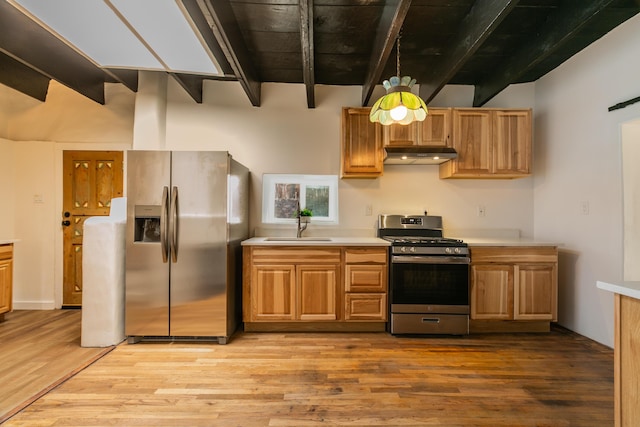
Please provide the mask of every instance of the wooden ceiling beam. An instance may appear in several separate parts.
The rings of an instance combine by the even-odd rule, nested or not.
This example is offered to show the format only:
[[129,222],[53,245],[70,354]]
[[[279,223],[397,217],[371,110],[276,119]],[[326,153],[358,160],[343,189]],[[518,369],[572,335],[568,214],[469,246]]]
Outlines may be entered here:
[[105,104],[104,90],[105,72],[33,21],[6,1],[0,1],[0,51],[20,62],[24,65],[41,74],[49,79],[53,79],[94,101],[101,104]]
[[313,0],[300,0],[299,4],[300,18],[300,34],[301,40],[302,62],[303,79],[306,89],[308,108],[315,108],[315,96],[314,92],[315,80],[314,62],[313,13]]
[[203,77],[198,75],[194,75],[179,73],[170,73],[168,74],[175,79],[180,85],[193,99],[197,103],[202,103],[203,99]]
[[427,103],[432,100],[474,54],[483,43],[517,4],[519,0],[477,0],[462,22],[456,38],[450,42],[452,49],[449,54],[445,55],[442,61],[434,66],[428,80],[418,82],[420,86],[420,97]]
[[384,8],[378,26],[371,56],[362,91],[362,106],[367,106],[375,85],[379,82],[383,72],[401,29],[412,0],[386,0]]
[[0,83],[20,92],[43,102],[46,100],[50,79],[42,74],[36,71],[7,55],[0,53]]
[[517,54],[512,57],[505,63],[497,65],[492,72],[487,75],[486,79],[475,86],[473,106],[478,107],[483,105],[529,70],[552,54],[565,42],[573,38],[584,26],[589,24],[599,13],[612,4],[616,0],[583,0],[578,2],[569,2],[552,13],[540,30],[538,37],[532,38],[517,50]]
[[238,23],[228,0],[197,0],[199,6],[217,42],[220,46],[236,77],[240,83],[248,97],[252,105],[258,107],[261,101],[261,82],[259,81],[248,51],[244,42]]

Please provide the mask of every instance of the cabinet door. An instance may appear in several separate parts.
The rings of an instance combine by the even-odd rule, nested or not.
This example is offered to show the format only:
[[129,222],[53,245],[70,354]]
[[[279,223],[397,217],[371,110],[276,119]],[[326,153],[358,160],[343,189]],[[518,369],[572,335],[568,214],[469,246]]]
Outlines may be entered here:
[[2,245],[0,248],[0,315],[11,311],[12,307],[12,245]]
[[419,122],[414,122],[406,125],[396,124],[387,126],[383,126],[382,133],[383,131],[383,140],[384,146],[410,146],[418,144],[418,132]]
[[348,320],[360,321],[367,320],[378,320],[387,321],[387,301],[385,293],[347,293],[345,297],[345,319]]
[[555,264],[524,264],[526,265],[516,265],[515,270],[517,281],[514,291],[515,306],[514,319],[519,320],[556,320],[557,304],[556,297],[557,293],[556,276],[556,269]]
[[491,111],[484,110],[464,109],[453,109],[453,116],[452,132],[453,148],[458,152],[458,157],[453,161],[441,164],[450,166],[452,174],[457,175],[473,176],[486,175],[492,172],[491,166],[492,158],[491,129]]
[[450,136],[451,134],[451,109],[446,109],[428,108],[428,114],[425,120],[417,123],[419,129],[417,145],[436,146],[445,147],[450,146],[451,142]]
[[478,320],[509,320],[513,319],[514,299],[513,301],[514,289],[514,268],[510,265],[486,264],[471,265],[471,318]]
[[369,177],[374,178],[382,175],[384,155],[382,141],[382,132],[380,124],[369,122],[369,108],[342,108],[342,152],[341,175],[344,178],[355,177]]
[[339,265],[298,265],[296,277],[298,290],[297,307],[298,312],[296,317],[300,320],[337,320],[337,305]]
[[493,172],[497,174],[514,175],[526,175],[530,174],[531,164],[531,110],[506,110],[494,112],[493,129],[493,138],[494,142],[493,157]]
[[259,265],[253,267],[252,272],[251,295],[251,313],[252,321],[266,320],[275,321],[281,321],[294,320],[295,316],[295,265]]

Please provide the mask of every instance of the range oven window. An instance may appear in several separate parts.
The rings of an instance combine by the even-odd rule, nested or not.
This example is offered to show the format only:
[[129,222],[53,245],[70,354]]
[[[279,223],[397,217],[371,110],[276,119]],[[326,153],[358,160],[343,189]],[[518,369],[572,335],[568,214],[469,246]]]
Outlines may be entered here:
[[442,305],[469,305],[469,292],[468,288],[469,276],[469,264],[430,264],[391,262],[391,296],[392,304],[419,304]]

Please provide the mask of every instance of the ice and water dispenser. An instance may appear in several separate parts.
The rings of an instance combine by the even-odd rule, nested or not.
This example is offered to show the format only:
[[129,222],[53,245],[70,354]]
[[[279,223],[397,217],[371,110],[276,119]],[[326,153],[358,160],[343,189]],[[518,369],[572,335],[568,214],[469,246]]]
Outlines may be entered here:
[[161,214],[161,206],[153,205],[135,205],[134,242],[160,242],[161,224],[160,220]]

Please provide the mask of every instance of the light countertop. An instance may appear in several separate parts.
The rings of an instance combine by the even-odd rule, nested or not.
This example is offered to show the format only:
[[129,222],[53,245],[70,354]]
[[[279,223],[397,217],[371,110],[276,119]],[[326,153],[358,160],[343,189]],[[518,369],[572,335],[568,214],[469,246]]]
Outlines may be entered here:
[[255,237],[242,241],[242,246],[389,246],[390,243],[382,239],[374,237],[305,237],[300,238],[290,237]]
[[455,237],[461,239],[471,247],[476,246],[525,246],[529,247],[534,246],[560,246],[558,243],[532,240],[533,239],[517,238],[512,239],[508,238],[480,238],[474,237],[466,238],[463,236],[459,237]]
[[0,245],[11,244],[19,241],[19,239],[0,239]]
[[623,295],[637,299],[640,299],[640,281],[627,281],[613,282],[597,281],[596,285],[600,289]]

